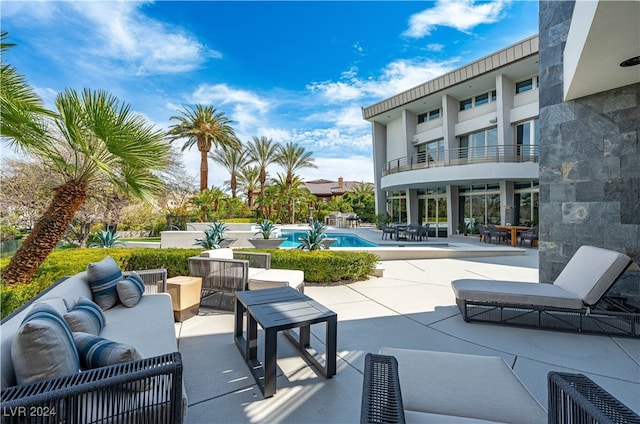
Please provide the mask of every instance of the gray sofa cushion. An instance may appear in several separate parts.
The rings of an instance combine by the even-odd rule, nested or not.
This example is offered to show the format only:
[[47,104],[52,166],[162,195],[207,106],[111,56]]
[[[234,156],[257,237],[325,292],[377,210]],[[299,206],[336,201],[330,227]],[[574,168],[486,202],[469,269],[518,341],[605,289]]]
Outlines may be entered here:
[[[396,357],[398,364],[398,369],[404,409],[418,413],[449,416],[503,423],[547,423],[547,415],[545,410],[526,388],[502,358],[441,352],[387,348],[382,348],[379,353]],[[414,418],[419,415],[411,414]]]
[[103,338],[92,334],[80,332],[74,332],[73,336],[80,360],[80,363],[83,369],[90,369],[143,359],[140,353],[132,346]]
[[582,299],[556,285],[524,282],[472,279],[461,279],[452,282],[452,288],[457,299],[463,299],[468,301],[487,302],[493,302],[505,304],[536,305],[572,309],[581,309],[583,305]]
[[144,282],[140,276],[135,272],[131,272],[127,277],[117,282],[117,291],[120,302],[127,307],[133,307],[137,305],[144,294],[145,288]]
[[93,294],[93,300],[104,310],[111,308],[119,301],[117,290],[117,283],[124,277],[119,267],[112,257],[108,256],[101,261],[96,263],[90,263],[87,267],[88,282]]
[[72,332],[83,332],[97,335],[101,332],[105,325],[105,317],[101,308],[91,300],[84,297],[80,297],[77,303],[72,310],[63,315]]
[[558,286],[582,299],[586,305],[594,305],[605,293],[630,263],[630,258],[624,254],[614,251],[591,246],[582,246],[576,252],[555,281],[553,285]]
[[11,348],[11,357],[16,378],[17,384],[24,384],[72,374],[79,371],[79,360],[71,331],[63,318],[55,308],[47,303],[41,302],[34,305],[24,318],[20,327],[15,335]]

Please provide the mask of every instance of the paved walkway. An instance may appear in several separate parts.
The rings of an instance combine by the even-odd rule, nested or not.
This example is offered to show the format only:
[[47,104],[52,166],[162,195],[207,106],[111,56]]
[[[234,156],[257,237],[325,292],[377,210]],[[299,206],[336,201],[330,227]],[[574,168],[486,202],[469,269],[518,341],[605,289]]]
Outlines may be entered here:
[[[383,262],[384,276],[350,284],[329,287],[306,286],[305,293],[338,313],[338,357],[337,376],[327,380],[313,367],[308,365],[284,336],[279,334],[277,394],[264,400],[233,341],[233,314],[201,311],[198,316],[176,325],[180,350],[183,356],[185,382],[189,400],[187,423],[354,423],[359,422],[364,357],[367,352],[377,352],[382,346],[501,356],[506,360],[538,400],[546,407],[547,402],[546,373],[552,369],[584,373],[640,414],[640,340],[524,329],[464,322],[460,317],[450,285],[451,280],[457,278],[477,278],[537,281],[537,249],[525,249],[524,255],[463,259],[440,259],[400,260]],[[324,325],[312,327],[312,345],[323,349]]]

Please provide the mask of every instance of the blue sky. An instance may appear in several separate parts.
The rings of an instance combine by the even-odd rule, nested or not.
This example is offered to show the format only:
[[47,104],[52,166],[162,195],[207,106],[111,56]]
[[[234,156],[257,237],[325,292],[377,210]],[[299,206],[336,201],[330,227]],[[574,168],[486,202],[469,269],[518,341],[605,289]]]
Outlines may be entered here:
[[[19,69],[50,107],[56,94],[66,88],[106,89],[160,128],[167,129],[180,108],[198,103],[211,105],[226,113],[243,143],[253,136],[266,136],[283,143],[293,141],[312,151],[318,168],[299,172],[305,180],[322,178],[373,181],[370,126],[362,119],[361,108],[410,88],[534,34],[538,31],[538,1],[529,1],[325,1],[221,1],[103,1],[1,1],[1,27],[17,45],[6,54],[6,61]],[[195,148],[182,154],[185,167],[196,178],[199,168],[199,154]],[[228,174],[210,162],[209,184],[221,187]]]

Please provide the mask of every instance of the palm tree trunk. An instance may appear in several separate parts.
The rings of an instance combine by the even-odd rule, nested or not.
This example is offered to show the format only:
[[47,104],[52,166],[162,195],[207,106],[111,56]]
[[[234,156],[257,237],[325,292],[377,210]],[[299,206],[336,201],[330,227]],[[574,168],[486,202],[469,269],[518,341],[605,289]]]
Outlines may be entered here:
[[55,189],[51,202],[44,214],[36,223],[33,229],[2,272],[3,283],[8,285],[24,283],[28,283],[37,270],[64,235],[75,214],[85,200],[87,193],[86,185],[73,181],[69,181]]
[[235,174],[231,174],[230,185],[232,196],[232,198],[236,198],[237,196],[237,178]]
[[199,152],[201,153],[200,176],[200,190],[201,192],[208,189],[208,162],[207,157],[208,151],[202,150]]

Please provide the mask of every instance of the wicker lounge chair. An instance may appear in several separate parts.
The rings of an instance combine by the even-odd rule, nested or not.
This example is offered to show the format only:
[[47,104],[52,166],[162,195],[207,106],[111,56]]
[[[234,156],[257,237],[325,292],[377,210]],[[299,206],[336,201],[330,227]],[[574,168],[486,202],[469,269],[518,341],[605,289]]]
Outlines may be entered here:
[[528,283],[520,282],[471,279],[453,280],[452,285],[458,306],[465,321],[475,321],[567,331],[574,331],[634,337],[640,337],[640,312],[624,305],[624,303],[605,297],[606,293],[632,262],[630,258],[622,253],[590,246],[581,246],[571,259],[553,284]]
[[548,412],[543,409],[502,358],[427,351],[382,348],[380,354],[366,354],[361,409],[361,423],[394,423],[417,422],[452,423],[472,422],[565,423],[639,423],[640,418],[637,414],[584,375],[554,372],[548,373]]

